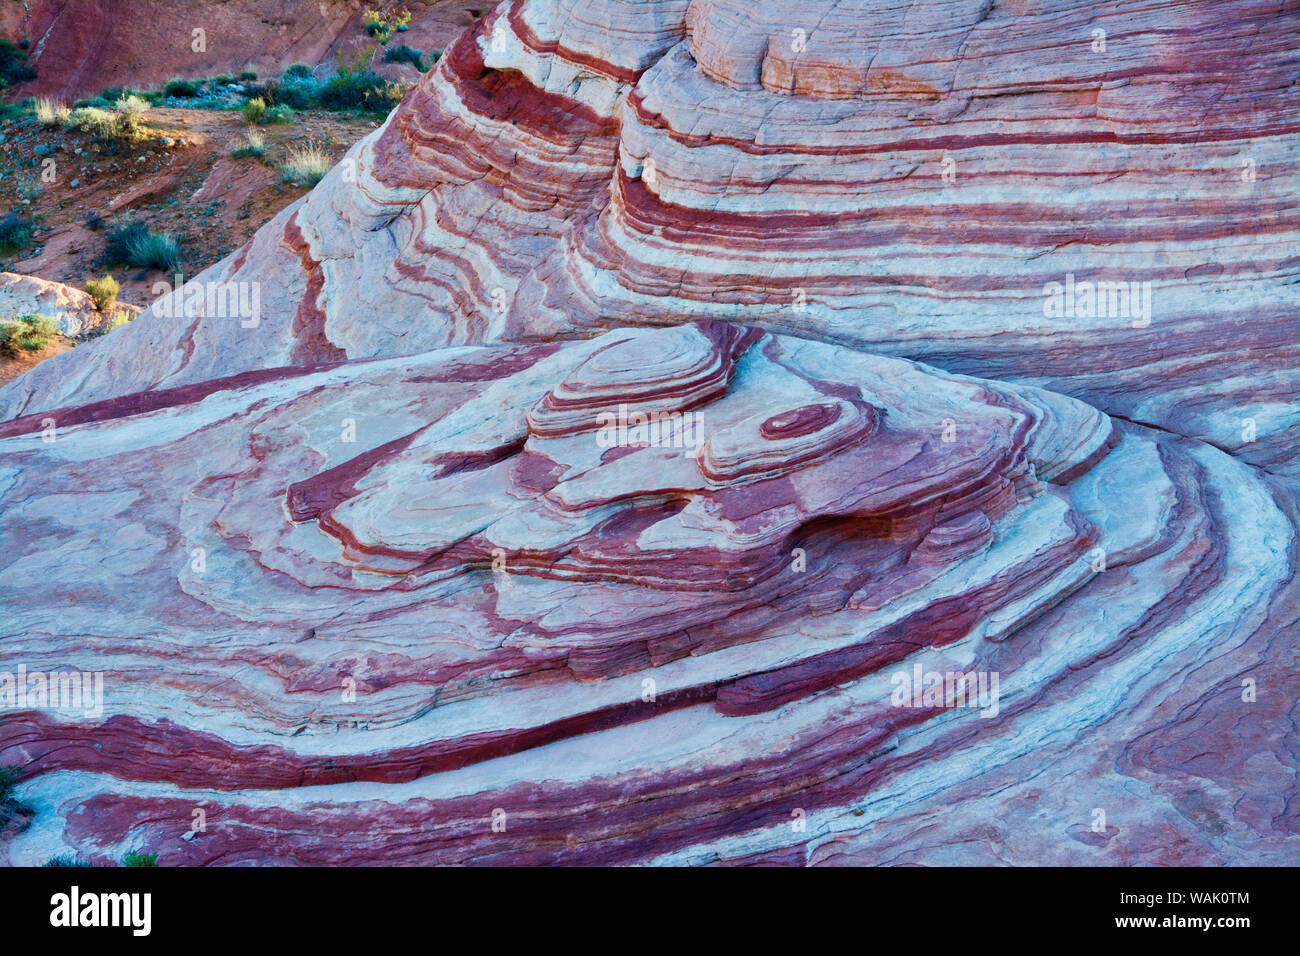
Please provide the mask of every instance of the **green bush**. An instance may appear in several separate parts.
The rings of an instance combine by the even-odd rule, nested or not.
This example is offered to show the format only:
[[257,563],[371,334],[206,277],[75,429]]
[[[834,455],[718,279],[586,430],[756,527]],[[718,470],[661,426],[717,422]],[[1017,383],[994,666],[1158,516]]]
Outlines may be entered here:
[[394,31],[405,31],[411,19],[411,13],[405,9],[399,14],[382,14],[373,9],[366,9],[363,14],[363,23],[365,31],[371,36],[379,40],[381,44],[386,44]]
[[321,104],[320,100],[323,84],[310,77],[298,77],[287,77],[276,93],[276,98],[280,104],[286,105],[296,110],[307,110],[319,108]]
[[36,78],[36,71],[27,62],[28,58],[26,53],[19,47],[7,39],[0,38],[0,80],[4,80],[2,88]]
[[199,95],[200,85],[197,81],[179,78],[175,78],[168,81],[165,85],[163,91],[167,97],[192,98]]
[[385,62],[400,63],[409,63],[421,72],[425,72],[430,68],[424,63],[423,52],[404,44],[386,49],[383,58]]
[[42,864],[42,868],[84,868],[93,867],[93,864],[71,856],[62,855],[53,857]]
[[115,136],[117,125],[117,116],[109,110],[96,107],[83,107],[72,111],[68,120],[68,126],[78,131],[90,134],[101,140],[112,140]]
[[120,288],[120,284],[108,274],[98,280],[91,279],[86,282],[85,290],[91,298],[99,312],[106,314],[114,307]]
[[122,858],[122,867],[156,867],[158,854],[147,854],[130,851]]
[[116,226],[110,230],[107,236],[104,257],[104,261],[111,263],[130,263],[130,247],[139,238],[148,235],[149,231],[145,224],[132,218],[125,218]]
[[258,78],[258,74],[254,71],[250,69],[244,69],[240,75],[240,80],[246,82],[256,81]]
[[58,338],[60,331],[57,322],[48,316],[38,315],[24,315],[15,320],[0,322],[0,345],[9,350],[40,351]]
[[250,124],[259,124],[263,122],[267,107],[265,100],[260,97],[256,97],[248,100],[241,109],[246,122]]
[[263,123],[268,124],[293,123],[294,110],[287,104],[281,103],[267,109],[263,118]]
[[127,261],[135,266],[173,272],[178,268],[180,258],[179,245],[175,238],[167,233],[156,233],[146,230],[146,234],[135,237],[129,244]]
[[285,70],[283,76],[291,78],[304,78],[312,76],[312,69],[304,63],[294,63]]
[[16,250],[25,246],[30,240],[33,227],[32,222],[13,213],[11,213],[0,219],[0,250]]

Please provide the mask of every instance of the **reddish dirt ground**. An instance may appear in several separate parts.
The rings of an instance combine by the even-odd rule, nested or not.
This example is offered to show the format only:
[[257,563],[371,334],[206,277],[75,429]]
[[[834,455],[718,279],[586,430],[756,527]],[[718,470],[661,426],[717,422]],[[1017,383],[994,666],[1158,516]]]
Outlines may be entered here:
[[40,362],[55,355],[74,347],[74,342],[60,335],[57,340],[39,351],[32,352],[23,350],[11,351],[0,348],[0,385],[8,382]]
[[[236,158],[230,155],[248,129],[240,112],[155,108],[148,113],[149,141],[135,149],[107,152],[88,135],[59,128],[44,128],[30,119],[4,123],[0,148],[0,215],[10,210],[37,223],[32,240],[24,249],[0,260],[0,268],[84,287],[85,279],[109,273],[122,284],[121,301],[147,305],[151,285],[164,275],[147,270],[101,264],[107,232],[129,212],[157,231],[168,231],[180,241],[183,271],[191,277],[241,246],[263,224],[307,190],[305,186],[283,182],[278,169],[293,148],[315,144],[337,160],[357,140],[376,127],[378,121],[333,113],[297,113],[293,123],[256,127],[266,141],[267,153],[261,158]],[[55,182],[40,183],[44,160],[54,159]],[[105,220],[96,230],[86,223],[92,212]],[[41,193],[33,198],[25,198],[39,182]]]

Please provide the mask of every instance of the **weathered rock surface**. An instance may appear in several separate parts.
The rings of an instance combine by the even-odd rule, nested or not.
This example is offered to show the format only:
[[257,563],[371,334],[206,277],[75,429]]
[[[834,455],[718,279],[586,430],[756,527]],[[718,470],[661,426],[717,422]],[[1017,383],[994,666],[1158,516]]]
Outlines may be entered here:
[[[197,284],[257,283],[260,314],[150,311],[109,338],[47,361],[0,392],[0,670],[104,672],[103,712],[89,717],[20,707],[0,722],[0,763],[23,765],[33,824],[0,848],[15,863],[71,851],[99,860],[144,847],[165,863],[1294,863],[1300,856],[1297,780],[1297,356],[1295,43],[1300,3],[1149,2],[1063,8],[1059,4],[535,0],[502,4],[467,33],[393,115],[318,187]],[[1133,281],[1150,315],[1047,315],[1046,285]],[[969,674],[976,703],[924,694],[931,675]]]
[[[1121,423],[1063,395],[948,375],[903,361],[732,326],[696,324],[559,344],[466,348],[242,377],[6,423],[0,430],[6,642],[33,672],[104,671],[103,715],[82,719],[31,711],[8,715],[0,729],[0,761],[27,767],[39,820],[8,851],[20,863],[65,847],[99,859],[144,844],[168,862],[705,862],[732,858],[906,860],[936,841],[952,861],[1140,862],[1277,860],[1295,852],[1294,773],[1284,734],[1294,715],[1295,528],[1293,507],[1261,473],[1206,445]],[[897,705],[897,674],[926,671],[998,672],[1001,702],[983,711]],[[698,416],[701,440],[609,445],[590,424],[641,409]],[[1101,845],[1071,835],[1100,805],[1119,834]],[[989,815],[928,816],[961,794]],[[1264,689],[1255,704],[1239,699],[1243,674]],[[183,841],[200,806],[209,830]],[[989,836],[968,848],[961,828],[977,826]]]
[[[65,335],[73,336],[103,328],[111,317],[101,313],[89,295],[80,289],[36,277],[0,271],[0,317],[7,318],[36,314],[47,316],[55,320]],[[112,312],[130,319],[140,314],[140,307],[118,302]]]
[[[1290,3],[1135,0],[1102,8],[1033,3],[763,3],[717,0],[514,2],[482,18],[345,167],[209,278],[266,283],[272,320],[249,335],[222,319],[138,324],[135,336],[51,364],[0,396],[0,414],[12,415],[152,387],[321,358],[396,355],[451,344],[546,338],[619,326],[716,317],[904,355],[954,370],[1043,385],[1125,417],[1200,438],[1258,465],[1295,477],[1300,320],[1297,202],[1300,106],[1293,87],[1300,6]],[[1118,291],[1088,296],[1075,283],[1137,283],[1126,315]],[[1048,284],[1070,285],[1076,309],[1049,318]]]

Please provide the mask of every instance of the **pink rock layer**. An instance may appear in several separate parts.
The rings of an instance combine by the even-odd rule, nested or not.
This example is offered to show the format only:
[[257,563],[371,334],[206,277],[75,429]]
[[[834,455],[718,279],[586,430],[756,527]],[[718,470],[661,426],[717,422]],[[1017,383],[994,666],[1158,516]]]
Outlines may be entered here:
[[[409,356],[270,370],[14,419],[0,429],[1,672],[103,674],[98,713],[18,704],[0,720],[0,763],[21,765],[34,822],[0,842],[9,863],[37,863],[60,852],[106,862],[133,848],[159,853],[162,865],[262,863],[1294,863],[1300,839],[1294,772],[1297,512],[1276,479],[1204,443],[1112,419],[1075,399],[789,336],[703,322],[554,343],[460,347]],[[665,416],[692,414],[692,445],[643,432],[622,442],[579,421],[637,401]],[[960,697],[927,697],[921,676],[967,674]]]
[[1275,473],[1297,478],[1300,236],[1300,101],[1293,94],[1300,4],[1252,0],[1134,0],[1105,6],[1037,3],[724,0],[510,0],[475,23],[383,126],[310,196],[265,228],[247,248],[199,278],[262,284],[263,320],[252,328],[223,313],[178,320],[149,314],[127,334],[58,358],[0,392],[0,414],[6,417],[261,368],[417,353],[436,347],[588,335],[607,328],[721,319],[922,360],[945,369],[1053,388],[1121,417],[1198,438]]

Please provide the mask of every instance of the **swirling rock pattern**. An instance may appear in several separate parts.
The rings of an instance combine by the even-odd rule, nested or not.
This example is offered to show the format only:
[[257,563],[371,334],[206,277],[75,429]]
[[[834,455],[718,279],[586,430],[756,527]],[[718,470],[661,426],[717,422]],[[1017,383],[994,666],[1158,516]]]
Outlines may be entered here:
[[[7,422],[0,440],[7,651],[18,634],[27,670],[104,672],[103,714],[79,719],[32,710],[8,715],[0,728],[0,759],[27,767],[38,820],[7,849],[19,863],[68,847],[93,860],[145,845],[171,863],[906,861],[937,839],[948,859],[1158,862],[1273,858],[1296,845],[1286,737],[1272,735],[1296,678],[1280,654],[1295,618],[1295,510],[1268,476],[1204,444],[1126,424],[1053,392],[961,377],[832,345],[708,323],[553,344],[467,347],[212,382],[206,390],[153,393],[155,400]],[[656,388],[700,415],[701,450],[642,441],[608,447],[570,416],[562,429],[537,428],[536,411],[572,395],[650,401]],[[999,674],[996,715],[895,701],[897,674],[912,670]],[[1101,805],[1122,837],[1098,844],[1071,835]],[[957,792],[989,818],[929,816]],[[1237,674],[1252,674],[1274,700],[1236,703]],[[1012,830],[988,801],[1028,810]],[[689,366],[709,388],[663,373]],[[1239,748],[1255,754],[1233,762],[1203,757]],[[200,806],[209,830],[186,838]],[[989,838],[971,843],[960,828],[980,825]]]
[[941,368],[1049,387],[1123,417],[1199,438],[1273,472],[1296,477],[1300,240],[1296,195],[1300,99],[1294,96],[1294,39],[1300,32],[1300,6],[1289,3],[1133,0],[1100,8],[1087,4],[811,0],[800,4],[743,0],[512,0],[483,17],[341,170],[205,279],[262,282],[268,320],[250,331],[219,315],[185,322],[158,316],[90,350],[79,350],[0,393],[0,414],[13,415],[250,370],[336,358],[393,356],[454,344],[543,339],[629,325],[663,325],[712,316],[924,360]]
[[257,321],[202,309],[175,319],[156,307],[108,338],[47,361],[0,392],[1,648],[29,670],[104,672],[103,713],[84,718],[19,707],[0,722],[0,762],[23,765],[35,822],[0,848],[15,863],[71,850],[97,860],[145,847],[166,863],[1294,863],[1297,858],[1297,478],[1296,119],[1293,3],[1128,2],[1117,4],[686,0],[512,0],[483,17],[340,169],[197,283],[260,283]]

